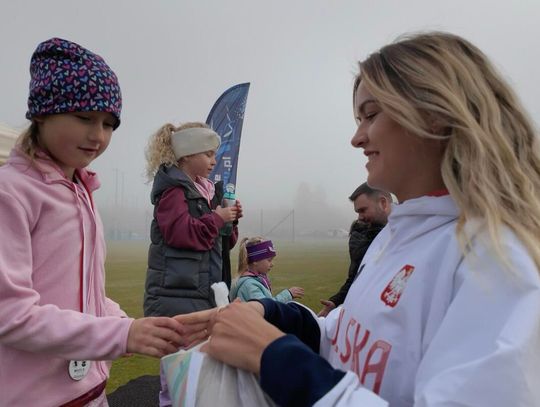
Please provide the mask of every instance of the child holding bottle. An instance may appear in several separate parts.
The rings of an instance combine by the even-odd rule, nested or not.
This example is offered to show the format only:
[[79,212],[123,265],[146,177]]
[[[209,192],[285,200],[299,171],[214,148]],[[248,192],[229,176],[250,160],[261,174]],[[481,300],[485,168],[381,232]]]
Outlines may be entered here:
[[215,307],[214,295],[210,287],[213,283],[223,281],[222,268],[222,237],[220,232],[228,222],[234,224],[229,244],[233,247],[238,236],[237,221],[242,215],[242,204],[237,200],[235,205],[224,207],[220,205],[223,193],[207,178],[216,164],[215,154],[220,144],[220,137],[204,123],[190,122],[177,127],[166,123],[151,138],[147,150],[148,176],[153,178],[151,197],[154,208],[144,301],[144,316],[172,316]]

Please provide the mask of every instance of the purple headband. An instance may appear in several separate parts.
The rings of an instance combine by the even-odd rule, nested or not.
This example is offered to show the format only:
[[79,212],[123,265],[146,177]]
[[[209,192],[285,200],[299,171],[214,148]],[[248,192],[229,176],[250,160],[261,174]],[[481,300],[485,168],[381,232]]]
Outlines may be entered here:
[[268,240],[246,247],[248,259],[248,263],[250,263],[277,256],[275,251],[271,240]]
[[62,113],[100,111],[113,114],[117,120],[114,128],[119,127],[122,104],[121,90],[116,75],[100,56],[75,43],[59,38],[53,38],[39,44],[32,56],[30,64],[30,73],[31,77],[29,89],[27,118],[30,120],[36,116]]

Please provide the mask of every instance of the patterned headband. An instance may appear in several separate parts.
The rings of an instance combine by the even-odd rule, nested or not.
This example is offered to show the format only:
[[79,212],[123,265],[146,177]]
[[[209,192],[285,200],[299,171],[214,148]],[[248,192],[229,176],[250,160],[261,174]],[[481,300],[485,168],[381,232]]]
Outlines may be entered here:
[[246,247],[248,259],[248,263],[253,263],[253,262],[269,258],[272,258],[276,256],[276,252],[274,248],[271,240],[268,240]]

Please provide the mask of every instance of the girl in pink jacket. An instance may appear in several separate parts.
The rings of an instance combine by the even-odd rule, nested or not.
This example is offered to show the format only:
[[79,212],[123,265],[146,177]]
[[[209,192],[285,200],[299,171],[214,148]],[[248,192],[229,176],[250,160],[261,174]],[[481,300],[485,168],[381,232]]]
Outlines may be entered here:
[[54,38],[40,44],[32,56],[30,68],[31,77],[27,117],[32,123],[28,130],[21,135],[6,164],[0,170],[0,341],[0,405],[5,406],[70,406],[107,405],[104,390],[109,368],[107,361],[131,352],[159,357],[176,350],[180,344],[181,324],[170,318],[145,318],[134,320],[126,317],[117,304],[105,297],[104,280],[105,246],[102,225],[92,198],[92,192],[100,186],[96,174],[84,169],[107,148],[113,132],[120,124],[121,94],[117,77],[101,57],[70,41]]

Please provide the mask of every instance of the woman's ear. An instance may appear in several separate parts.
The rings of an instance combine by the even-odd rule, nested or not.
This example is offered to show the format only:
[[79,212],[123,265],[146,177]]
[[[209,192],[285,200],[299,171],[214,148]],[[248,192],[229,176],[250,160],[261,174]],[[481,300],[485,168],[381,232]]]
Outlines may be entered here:
[[439,117],[430,116],[427,120],[428,127],[431,134],[436,136],[443,137],[447,137],[451,135],[452,129],[444,118]]

